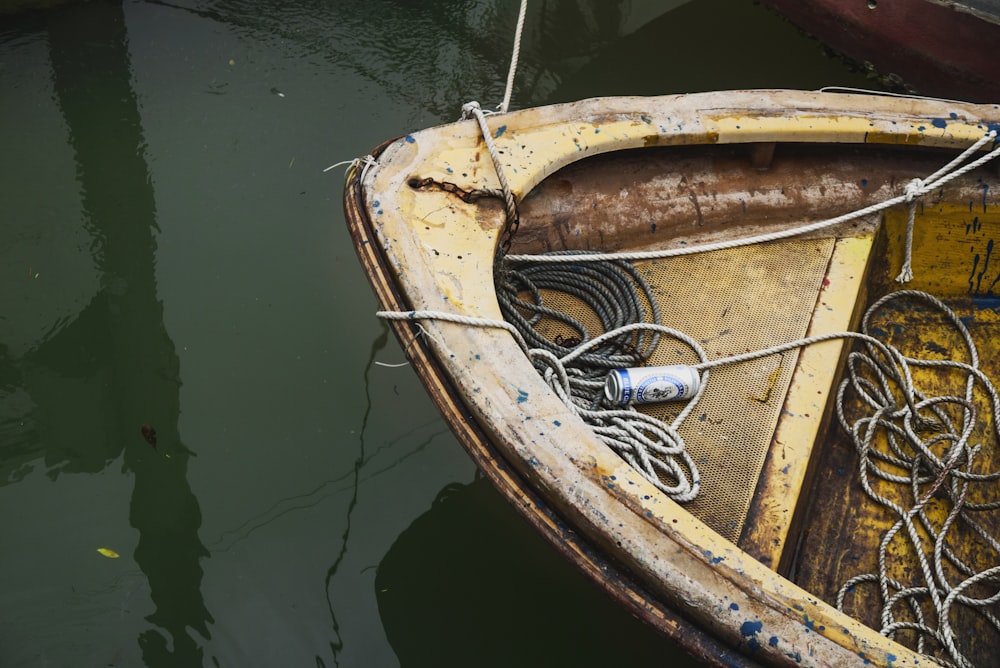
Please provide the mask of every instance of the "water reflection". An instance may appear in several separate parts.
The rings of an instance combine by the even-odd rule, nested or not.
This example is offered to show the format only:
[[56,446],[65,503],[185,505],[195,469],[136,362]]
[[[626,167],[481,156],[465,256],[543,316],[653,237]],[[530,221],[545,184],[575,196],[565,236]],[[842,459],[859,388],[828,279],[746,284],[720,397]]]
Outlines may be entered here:
[[[183,1],[153,0],[159,4],[186,11],[223,24],[259,43],[268,43],[284,50],[293,49],[308,62],[324,61],[339,68],[354,71],[380,91],[387,91],[414,109],[415,122],[434,123],[457,119],[462,103],[475,98],[488,107],[502,99],[519,3],[508,0],[429,0],[421,3],[408,0],[369,0],[365,2],[288,3],[277,0],[216,0],[189,4]],[[529,3],[514,98],[517,108],[540,103],[596,55],[642,23],[690,0],[542,0]],[[359,93],[350,90],[346,97],[357,98]]]
[[[212,619],[199,592],[202,575],[200,559],[208,555],[197,534],[201,523],[200,507],[185,477],[191,452],[183,443],[178,430],[180,377],[177,353],[165,329],[155,281],[156,219],[154,195],[144,155],[144,142],[136,98],[130,86],[131,71],[121,2],[96,2],[45,15],[55,98],[69,132],[82,199],[82,221],[91,237],[90,250],[102,287],[76,316],[56,323],[47,335],[19,359],[1,353],[5,388],[30,398],[22,441],[40,444],[42,451],[4,458],[3,481],[17,481],[26,461],[41,455],[53,480],[64,473],[99,472],[120,457],[135,480],[128,517],[140,536],[133,558],[145,574],[155,611],[146,619],[157,627],[144,631],[138,639],[146,666],[202,665],[200,641],[188,634],[190,628],[207,640]],[[155,449],[141,431],[143,424],[156,431]]]
[[[329,643],[331,652],[335,665],[339,665],[338,656],[343,649],[344,643],[334,601],[331,595],[331,583],[337,575],[347,553],[351,532],[353,512],[357,505],[362,469],[366,462],[365,436],[372,407],[369,375],[375,358],[378,352],[384,349],[388,339],[388,327],[384,326],[380,335],[373,341],[363,383],[366,397],[365,409],[361,419],[358,453],[351,470],[351,497],[347,505],[345,526],[341,539],[340,549],[333,562],[327,571],[324,582],[324,590],[334,637]],[[325,665],[321,656],[316,656],[317,667]]]
[[442,488],[430,509],[402,532],[378,565],[375,581],[378,608],[388,640],[404,667],[420,666],[603,665],[658,665],[668,656],[674,666],[698,665],[694,660],[669,647],[669,642],[655,635],[572,568],[498,496],[484,477],[466,485],[455,483]]

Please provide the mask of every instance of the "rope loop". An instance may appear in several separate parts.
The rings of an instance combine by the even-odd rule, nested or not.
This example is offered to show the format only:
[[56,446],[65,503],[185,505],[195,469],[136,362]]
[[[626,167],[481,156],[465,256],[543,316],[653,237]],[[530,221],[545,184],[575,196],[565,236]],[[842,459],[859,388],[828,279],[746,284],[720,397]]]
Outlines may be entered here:
[[478,101],[470,101],[462,105],[461,110],[461,115],[460,120],[467,120],[475,118],[475,111],[481,111],[481,107]]
[[[491,132],[486,121],[486,113],[481,108],[478,102],[470,101],[462,106],[462,120],[476,119],[499,181],[505,205],[506,220],[500,236],[501,240],[498,249],[497,262],[498,266],[500,259],[509,249],[520,223],[516,200],[506,178],[502,162]],[[488,188],[482,190],[488,193]]]

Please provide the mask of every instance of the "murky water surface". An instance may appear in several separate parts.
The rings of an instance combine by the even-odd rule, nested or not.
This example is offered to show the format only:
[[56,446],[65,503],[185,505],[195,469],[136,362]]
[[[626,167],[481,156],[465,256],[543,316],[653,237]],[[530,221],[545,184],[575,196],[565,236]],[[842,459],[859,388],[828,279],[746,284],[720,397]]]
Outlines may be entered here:
[[[613,606],[538,539],[476,473],[408,369],[376,366],[404,359],[395,341],[373,315],[376,305],[350,246],[341,211],[342,170],[321,171],[332,163],[364,154],[384,139],[457,118],[463,102],[501,100],[518,4],[512,0],[372,0],[364,2],[182,0],[75,3],[0,15],[0,525],[0,666],[253,666],[632,665],[664,663],[677,651]],[[869,83],[779,19],[748,1],[631,2],[564,1],[531,3],[513,108],[611,94],[653,94],[726,88]]]

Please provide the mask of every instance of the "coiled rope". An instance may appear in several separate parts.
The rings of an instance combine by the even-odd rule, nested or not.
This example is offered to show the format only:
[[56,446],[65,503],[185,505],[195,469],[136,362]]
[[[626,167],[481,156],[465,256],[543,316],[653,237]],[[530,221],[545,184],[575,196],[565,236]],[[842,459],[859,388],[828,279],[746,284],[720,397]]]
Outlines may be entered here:
[[[662,325],[658,303],[651,287],[629,262],[614,261],[596,264],[558,266],[529,262],[516,267],[507,266],[498,285],[498,298],[504,319],[515,327],[522,338],[532,346],[527,355],[543,379],[570,410],[590,426],[597,436],[660,490],[678,502],[690,501],[700,490],[700,474],[677,429],[697,403],[697,396],[670,425],[631,408],[610,403],[604,395],[605,378],[611,369],[640,365],[652,355],[662,335],[683,342],[704,361],[708,358],[695,340],[679,331]],[[543,294],[569,295],[586,303],[598,317],[603,335],[593,337],[583,323],[545,304]],[[545,318],[572,329],[576,336],[552,341],[539,334],[535,326]]]
[[[701,390],[669,425],[632,408],[610,404],[604,394],[605,376],[614,368],[639,365],[651,355],[662,337],[669,337],[691,348],[702,362],[707,362],[706,354],[697,341],[682,332],[662,325],[653,290],[631,264],[622,261],[582,266],[557,266],[533,263],[505,270],[506,281],[498,287],[498,297],[505,320],[471,318],[443,312],[425,311],[405,312],[381,311],[376,314],[384,319],[403,320],[436,319],[476,327],[500,328],[510,332],[547,385],[573,413],[589,425],[597,437],[670,498],[682,503],[694,499],[701,488],[700,474],[678,430],[699,401]],[[604,333],[594,337],[583,323],[547,305],[542,293],[570,295],[591,305]],[[545,318],[572,329],[577,336],[552,341],[541,335],[535,327]],[[706,370],[702,375],[702,389],[709,375]]]

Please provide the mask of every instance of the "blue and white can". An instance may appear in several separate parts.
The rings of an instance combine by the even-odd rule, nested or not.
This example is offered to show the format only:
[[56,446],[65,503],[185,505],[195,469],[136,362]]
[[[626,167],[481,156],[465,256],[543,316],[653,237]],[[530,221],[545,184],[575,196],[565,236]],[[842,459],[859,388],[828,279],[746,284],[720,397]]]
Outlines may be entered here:
[[610,402],[623,406],[631,404],[641,404],[657,402],[686,400],[691,398],[697,393],[700,386],[700,376],[694,367],[683,365],[670,365],[616,369],[610,372],[605,382],[605,395]]

